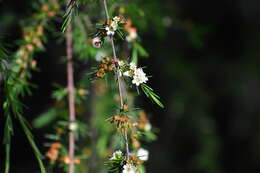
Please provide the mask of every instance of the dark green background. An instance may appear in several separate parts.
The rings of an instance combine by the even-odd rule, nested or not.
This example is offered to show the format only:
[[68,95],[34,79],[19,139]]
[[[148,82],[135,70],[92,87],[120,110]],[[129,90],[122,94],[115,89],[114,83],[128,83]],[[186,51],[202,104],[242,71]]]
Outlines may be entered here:
[[[152,86],[161,96],[167,109],[162,110],[155,106],[150,106],[150,102],[145,99],[141,102],[152,116],[152,123],[160,129],[158,140],[146,146],[150,151],[150,160],[147,164],[149,173],[231,173],[256,173],[260,171],[260,67],[260,24],[259,20],[260,14],[260,5],[259,0],[219,0],[215,1],[203,0],[177,0],[173,1],[167,0],[159,0],[160,8],[169,10],[163,12],[162,16],[173,16],[177,15],[178,21],[172,20],[172,25],[159,35],[155,25],[151,25],[151,28],[142,33],[143,44],[150,54],[150,58],[141,60],[142,65],[149,66],[146,70],[148,74],[153,74],[151,81]],[[34,95],[25,99],[27,119],[31,120],[49,106],[52,87],[53,82],[65,83],[65,67],[59,62],[52,61],[55,57],[64,55],[63,46],[52,43],[47,45],[48,53],[39,54],[39,66],[42,72],[34,73],[33,81],[40,87],[34,90]],[[30,1],[1,0],[0,5],[0,18],[10,16],[10,23],[0,22],[0,33],[6,43],[11,45],[11,50],[16,48],[11,44],[21,36],[18,23],[23,18],[30,15]],[[12,173],[34,173],[37,168],[36,162],[29,146],[21,131],[17,126],[12,147]],[[39,144],[45,141],[43,137],[44,131],[33,131]],[[183,23],[196,25],[199,29],[183,29]],[[2,117],[0,116],[0,126],[2,129]],[[202,33],[198,39],[196,33]],[[3,160],[1,154],[1,165]],[[145,3],[156,1],[152,0]]]

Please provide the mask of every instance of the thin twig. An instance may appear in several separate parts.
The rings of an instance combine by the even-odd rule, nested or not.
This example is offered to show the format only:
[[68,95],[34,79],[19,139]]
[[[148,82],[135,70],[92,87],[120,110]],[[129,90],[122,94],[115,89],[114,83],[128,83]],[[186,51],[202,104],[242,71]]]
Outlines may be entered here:
[[[73,53],[72,46],[72,28],[71,24],[69,24],[67,29],[66,36],[66,42],[67,60],[67,82],[68,92],[69,110],[69,119],[70,123],[73,123],[75,120],[75,105],[74,86],[73,67],[72,57]],[[71,130],[69,134],[69,156],[70,160],[69,167],[69,173],[74,173],[74,169],[75,165],[74,164],[75,146],[75,139],[74,132]]]
[[[116,73],[118,85],[120,101],[120,109],[122,109],[124,104],[123,101],[123,90],[122,86],[123,87],[121,82],[120,71],[119,67],[117,67],[116,71],[117,71]],[[129,155],[130,155],[129,151],[128,140],[128,136],[127,131],[125,128],[124,133],[126,153],[127,160],[129,160]],[[118,61],[119,59],[117,58],[115,46],[113,38],[113,36],[110,36],[110,41],[113,53],[113,58]],[[105,0],[103,0],[105,12],[106,14],[106,18],[108,22],[109,18],[110,20],[107,6],[107,1]]]
[[105,10],[107,21],[109,20],[109,15],[108,11],[107,4],[106,0],[103,0]]
[[129,160],[129,156],[130,154],[129,150],[128,141],[127,129],[125,129],[124,132],[125,142],[126,152],[126,156],[127,160]]

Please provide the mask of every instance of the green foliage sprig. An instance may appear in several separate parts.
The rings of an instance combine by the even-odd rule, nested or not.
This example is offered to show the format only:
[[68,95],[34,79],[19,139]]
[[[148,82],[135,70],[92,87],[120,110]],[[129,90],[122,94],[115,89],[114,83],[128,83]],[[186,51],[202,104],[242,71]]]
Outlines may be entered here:
[[145,95],[153,101],[162,108],[164,108],[164,105],[161,103],[160,98],[157,94],[155,94],[152,88],[145,84],[141,84],[141,88]]
[[[31,77],[31,70],[36,69],[36,62],[33,58],[33,53],[43,50],[43,45],[41,44],[45,41],[43,33],[44,31],[44,27],[47,27],[47,22],[46,17],[50,18],[49,19],[54,17],[56,13],[53,10],[57,10],[59,7],[49,2],[45,2],[46,4],[37,9],[37,13],[32,17],[23,22],[27,24],[24,28],[23,34],[23,40],[19,41],[20,46],[15,54],[12,59],[8,63],[8,73],[5,73],[3,90],[5,94],[4,99],[3,106],[5,118],[4,137],[3,141],[5,146],[5,173],[9,173],[10,169],[10,162],[11,140],[11,136],[13,135],[14,131],[12,123],[16,118],[21,126],[23,131],[25,134],[33,150],[40,167],[41,173],[46,173],[46,171],[42,161],[42,157],[40,152],[37,147],[30,129],[29,125],[22,114],[23,112],[23,106],[19,99],[27,94],[31,94],[30,88],[34,85],[28,81]],[[51,6],[54,5],[52,11],[49,11],[49,6]],[[32,26],[28,26],[29,20],[32,20],[31,25]],[[44,15],[45,17],[41,17]],[[2,67],[2,61],[1,64]]]
[[65,32],[68,26],[71,22],[74,16],[76,16],[78,14],[78,10],[79,4],[78,0],[70,0],[67,6],[66,11],[63,17],[64,17],[64,19],[61,29],[63,33]]

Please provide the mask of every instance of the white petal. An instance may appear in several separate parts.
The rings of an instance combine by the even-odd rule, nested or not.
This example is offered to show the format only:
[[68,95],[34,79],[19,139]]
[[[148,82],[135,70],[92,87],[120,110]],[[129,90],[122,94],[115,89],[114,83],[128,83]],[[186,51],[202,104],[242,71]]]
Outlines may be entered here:
[[131,62],[130,65],[130,69],[132,70],[136,70],[136,68],[137,68],[135,63]]
[[141,148],[137,151],[137,156],[140,160],[145,161],[149,160],[148,159],[149,154],[148,150]]

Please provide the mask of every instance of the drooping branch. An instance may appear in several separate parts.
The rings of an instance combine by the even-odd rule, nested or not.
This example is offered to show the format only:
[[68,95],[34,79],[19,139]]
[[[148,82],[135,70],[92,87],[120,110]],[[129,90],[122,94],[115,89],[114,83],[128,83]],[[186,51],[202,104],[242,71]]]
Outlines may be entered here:
[[[73,63],[72,58],[73,54],[72,45],[72,28],[71,24],[69,24],[66,33],[66,43],[67,61],[67,85],[68,93],[69,111],[69,118],[70,124],[74,122],[76,118],[75,115],[75,105],[74,86],[73,67]],[[74,163],[75,147],[75,139],[74,132],[72,129],[69,134],[69,156],[70,160],[69,165],[69,173],[74,173],[75,167]]]
[[[120,110],[123,109],[124,104],[123,91],[123,87],[120,74],[120,70],[118,66],[117,67],[116,72],[116,76],[118,84],[119,95],[120,99]],[[129,154],[130,156],[128,143],[127,128],[126,130],[125,128],[123,136],[124,134],[125,145],[126,153],[127,161],[129,158]],[[110,36],[110,41],[113,53],[113,58],[117,61],[119,61],[119,59],[117,58],[115,46],[114,42],[113,35]],[[104,7],[107,21],[109,21],[110,17],[109,16],[108,8],[107,7],[107,1],[105,0],[103,0]]]

